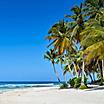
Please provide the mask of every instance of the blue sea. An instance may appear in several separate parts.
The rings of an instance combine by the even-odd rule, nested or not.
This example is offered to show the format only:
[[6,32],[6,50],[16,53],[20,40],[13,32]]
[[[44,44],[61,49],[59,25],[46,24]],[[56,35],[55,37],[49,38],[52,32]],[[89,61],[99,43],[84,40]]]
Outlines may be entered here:
[[47,81],[49,82],[43,81],[45,82],[41,81],[43,82],[31,82],[27,81],[29,82],[24,81],[26,82],[20,82],[22,81],[18,82],[20,81],[16,82],[11,81],[13,82],[7,81],[5,82],[0,82],[0,93],[3,92],[8,91],[14,89],[20,89],[24,88],[37,87],[51,87],[55,86],[59,84],[58,82],[51,82]]

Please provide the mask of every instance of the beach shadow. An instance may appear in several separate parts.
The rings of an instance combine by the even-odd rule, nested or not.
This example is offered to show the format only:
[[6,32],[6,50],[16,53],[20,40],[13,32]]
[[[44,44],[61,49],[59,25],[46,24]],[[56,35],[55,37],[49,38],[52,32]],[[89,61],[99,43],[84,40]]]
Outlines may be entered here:
[[87,89],[85,90],[87,91],[91,91],[100,90],[104,90],[104,86],[96,86],[94,87],[90,87]]

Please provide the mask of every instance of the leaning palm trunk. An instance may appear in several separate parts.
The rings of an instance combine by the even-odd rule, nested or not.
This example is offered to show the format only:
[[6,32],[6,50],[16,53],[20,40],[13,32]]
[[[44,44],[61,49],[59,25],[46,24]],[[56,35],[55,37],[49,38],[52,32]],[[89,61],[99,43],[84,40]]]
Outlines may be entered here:
[[104,75],[104,60],[102,60],[101,63],[101,65],[98,64],[99,66],[101,78],[101,82],[100,85],[103,85]]
[[60,79],[56,70],[55,65],[56,64],[52,63],[55,75],[56,75],[56,77],[60,83],[61,83]]
[[[64,82],[67,83],[66,76],[66,72],[65,74],[63,70],[63,74]],[[62,71],[63,69],[62,64],[61,66]]]
[[98,67],[100,74],[102,80],[103,78],[103,72],[101,67],[101,63],[97,60]]
[[93,73],[93,81],[95,81],[95,72],[93,71],[92,75]]
[[[71,70],[70,71],[71,78],[73,78],[73,74]],[[71,69],[69,64],[68,67],[70,69]]]
[[[63,74],[64,79],[65,83],[67,83],[66,76],[65,74]],[[63,67],[61,62],[61,68],[63,70]],[[63,72],[63,73],[65,73]]]
[[104,76],[104,60],[102,60],[102,64],[101,73],[101,84],[103,84]]
[[74,67],[77,79],[79,77],[78,74],[76,67],[76,64],[73,62]]
[[67,83],[66,75],[63,75],[65,83]]
[[104,80],[104,60],[102,60],[102,73],[103,75],[102,76]]
[[82,69],[82,76],[81,81],[81,85],[84,85],[84,62],[83,60]]

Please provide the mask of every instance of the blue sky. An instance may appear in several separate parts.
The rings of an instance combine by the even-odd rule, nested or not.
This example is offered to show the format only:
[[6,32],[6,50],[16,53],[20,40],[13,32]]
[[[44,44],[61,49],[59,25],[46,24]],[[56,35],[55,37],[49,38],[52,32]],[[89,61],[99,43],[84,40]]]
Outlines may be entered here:
[[[51,63],[50,63],[43,58],[44,52],[46,51],[46,47],[48,43],[45,39],[47,35],[48,29],[56,22],[63,19],[65,14],[71,13],[70,12],[69,13],[70,9],[74,4],[79,4],[81,0],[0,0],[0,81],[51,81],[56,80],[55,76],[52,69]],[[60,69],[58,69],[60,75],[62,80],[62,77]]]

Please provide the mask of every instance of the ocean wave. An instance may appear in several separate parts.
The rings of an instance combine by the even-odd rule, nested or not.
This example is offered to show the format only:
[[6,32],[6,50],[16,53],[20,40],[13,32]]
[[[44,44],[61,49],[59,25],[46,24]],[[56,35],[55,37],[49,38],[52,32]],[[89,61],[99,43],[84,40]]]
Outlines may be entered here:
[[11,89],[20,88],[33,87],[50,87],[54,86],[54,83],[49,83],[51,84],[47,83],[49,84],[0,84],[0,89]]

